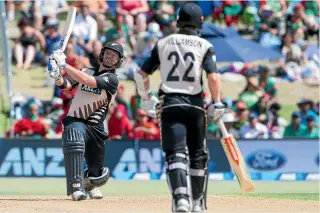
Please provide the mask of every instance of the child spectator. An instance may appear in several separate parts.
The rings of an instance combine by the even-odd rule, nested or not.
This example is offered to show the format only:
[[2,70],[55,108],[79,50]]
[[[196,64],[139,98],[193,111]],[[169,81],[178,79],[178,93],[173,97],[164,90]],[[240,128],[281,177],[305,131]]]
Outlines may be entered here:
[[126,110],[124,106],[120,104],[119,104],[117,105],[116,105],[112,113],[108,122],[108,126],[109,136],[110,139],[122,139],[124,136],[126,134],[128,138],[132,138],[133,137],[132,132],[132,126],[126,112]]
[[154,140],[158,137],[160,129],[156,127],[154,123],[148,122],[148,117],[146,113],[141,109],[139,109],[137,114],[138,114],[137,118],[137,122],[133,128],[133,136],[135,139],[139,139]]

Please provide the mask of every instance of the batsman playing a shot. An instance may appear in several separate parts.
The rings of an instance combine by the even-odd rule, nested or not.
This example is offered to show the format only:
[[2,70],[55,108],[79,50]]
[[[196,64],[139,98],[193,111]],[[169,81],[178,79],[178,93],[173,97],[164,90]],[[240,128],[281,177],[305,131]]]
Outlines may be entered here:
[[[104,129],[103,122],[105,120],[109,105],[114,99],[117,92],[118,84],[118,78],[115,72],[115,68],[119,68],[123,60],[123,47],[119,44],[115,42],[111,42],[102,48],[99,58],[100,66],[95,70],[90,68],[78,70],[65,63],[66,55],[60,50],[55,51],[50,57],[50,61],[47,69],[53,79],[58,87],[64,90],[68,90],[78,86],[67,116],[63,121],[64,130],[62,137],[62,141],[66,174],[67,188],[67,195],[70,195],[74,201],[83,200],[87,198],[86,191],[91,199],[101,199],[103,196],[98,188],[106,183],[110,176],[110,172],[108,168],[104,166],[104,156],[105,150],[104,141],[109,137]],[[63,69],[70,76],[64,79],[59,72]],[[83,172],[85,158],[88,168]]]
[[155,113],[155,107],[158,103],[157,99],[150,94],[150,84],[148,75],[152,74],[160,65],[161,84],[159,93],[160,99],[158,116],[161,129],[161,145],[165,153],[167,182],[172,195],[172,212],[201,212],[206,209],[206,192],[208,176],[207,166],[209,158],[206,141],[206,112],[204,108],[202,84],[202,70],[205,70],[208,80],[208,84],[213,102],[208,109],[208,115],[216,122],[220,120],[224,113],[226,107],[220,101],[220,78],[216,66],[216,57],[214,47],[207,41],[199,36],[198,30],[202,28],[203,18],[201,8],[197,5],[193,3],[186,3],[181,8],[178,15],[177,26],[181,29],[177,34],[173,34],[159,40],[153,49],[150,57],[146,60],[141,69],[135,76],[138,92],[142,99],[141,104],[142,108],[151,115]]

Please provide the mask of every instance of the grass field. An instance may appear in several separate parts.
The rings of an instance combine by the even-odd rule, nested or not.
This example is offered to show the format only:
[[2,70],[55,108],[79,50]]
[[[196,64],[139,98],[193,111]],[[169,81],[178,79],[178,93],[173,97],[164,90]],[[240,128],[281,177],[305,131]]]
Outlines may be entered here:
[[[0,178],[0,212],[170,212],[171,201],[171,197],[165,181],[147,181],[139,180],[131,181],[119,181],[111,180],[104,186],[101,189],[104,195],[103,200],[88,200],[80,202],[73,202],[70,198],[66,196],[65,182],[65,178]],[[249,194],[240,194],[237,182],[233,181],[209,181],[207,202],[208,208],[208,212],[319,212],[320,207],[319,202],[319,182],[255,182],[256,192]]]
[[[65,195],[65,178],[0,178],[0,195]],[[304,200],[319,200],[319,183],[311,181],[312,182],[264,182],[260,181],[255,183],[256,189],[254,193],[246,195],[257,197],[267,197]],[[141,180],[123,181],[110,180],[105,186],[101,188],[101,189],[106,196],[130,196],[167,195],[169,192],[165,181],[145,181]],[[213,195],[240,195],[238,183],[235,181],[209,181],[208,194]]]

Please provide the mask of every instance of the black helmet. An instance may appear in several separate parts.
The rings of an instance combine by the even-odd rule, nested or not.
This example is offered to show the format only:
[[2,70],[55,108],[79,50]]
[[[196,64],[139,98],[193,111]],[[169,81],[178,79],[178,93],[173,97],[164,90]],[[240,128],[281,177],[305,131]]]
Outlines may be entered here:
[[192,26],[197,28],[200,29],[202,28],[202,23],[203,21],[201,17],[202,17],[202,11],[200,7],[197,4],[193,3],[187,3],[183,5],[182,5],[179,11],[178,17],[177,20],[177,27],[181,28],[185,26]]
[[124,57],[123,49],[122,45],[116,42],[108,42],[102,49],[100,53],[99,58],[100,62],[102,62],[104,54],[104,52],[108,49],[110,49],[116,51],[119,55],[120,58],[117,64],[116,63],[116,68],[120,67],[123,61]]

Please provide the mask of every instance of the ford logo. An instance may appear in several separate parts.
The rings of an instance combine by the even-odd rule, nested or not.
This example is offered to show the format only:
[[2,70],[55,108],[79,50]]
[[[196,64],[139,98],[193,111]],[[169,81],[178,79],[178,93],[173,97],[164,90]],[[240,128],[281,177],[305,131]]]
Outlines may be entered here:
[[319,153],[316,157],[315,162],[319,167],[320,164],[320,155]]
[[249,155],[246,162],[252,168],[258,170],[263,170],[267,171],[274,170],[281,168],[286,162],[286,160],[284,156],[282,154],[275,151],[269,150],[259,150],[261,151],[257,151]]

